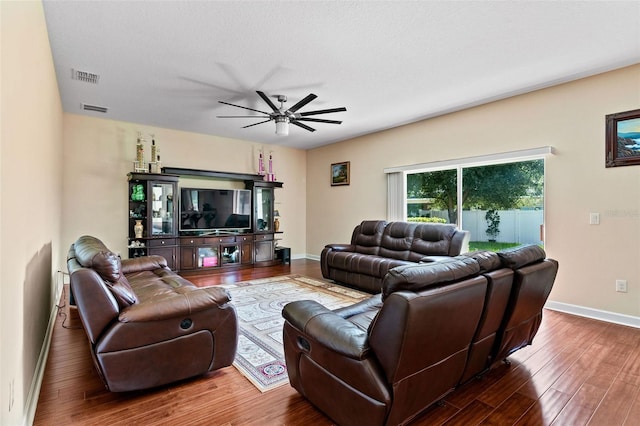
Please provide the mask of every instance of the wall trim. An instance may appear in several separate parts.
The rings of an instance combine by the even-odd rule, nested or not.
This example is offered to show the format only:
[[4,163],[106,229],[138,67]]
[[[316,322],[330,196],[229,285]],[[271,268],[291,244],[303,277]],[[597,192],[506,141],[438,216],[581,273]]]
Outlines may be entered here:
[[545,308],[552,310],[603,321],[616,324],[628,326],[636,328],[640,328],[640,317],[633,316],[607,311],[587,307],[565,303],[552,301],[547,301]]
[[56,294],[53,303],[45,336],[36,367],[36,370],[26,399],[22,425],[25,426],[32,425],[35,417],[42,383],[44,376],[54,328],[56,323],[56,319],[60,309],[58,303],[61,299],[62,295],[63,286],[56,285]]

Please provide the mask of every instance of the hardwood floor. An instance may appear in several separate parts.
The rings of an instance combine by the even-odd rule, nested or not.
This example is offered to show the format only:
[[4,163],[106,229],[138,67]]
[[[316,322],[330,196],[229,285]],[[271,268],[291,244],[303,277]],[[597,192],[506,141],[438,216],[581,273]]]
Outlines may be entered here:
[[[442,406],[433,406],[411,424],[416,425],[637,425],[640,421],[640,330],[546,310],[542,325],[533,345],[512,354],[510,366],[501,365],[449,395]],[[63,324],[64,316],[58,316],[33,425],[136,425],[332,425],[331,421],[305,400],[289,385],[262,394],[232,367],[216,371],[201,377],[152,390],[122,394],[111,393],[105,390],[93,367],[86,337],[77,316],[71,315]],[[310,260],[293,260],[291,266],[249,269],[228,274],[188,276],[196,285],[204,286],[292,273],[321,278],[319,262]]]

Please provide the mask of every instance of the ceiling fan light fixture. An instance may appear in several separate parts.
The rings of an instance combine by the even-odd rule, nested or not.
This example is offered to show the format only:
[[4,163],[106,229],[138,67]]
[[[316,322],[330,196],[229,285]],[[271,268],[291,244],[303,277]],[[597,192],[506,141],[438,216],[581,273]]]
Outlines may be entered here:
[[278,116],[275,118],[276,126],[276,132],[275,130],[276,135],[285,136],[289,135],[289,118],[285,116]]

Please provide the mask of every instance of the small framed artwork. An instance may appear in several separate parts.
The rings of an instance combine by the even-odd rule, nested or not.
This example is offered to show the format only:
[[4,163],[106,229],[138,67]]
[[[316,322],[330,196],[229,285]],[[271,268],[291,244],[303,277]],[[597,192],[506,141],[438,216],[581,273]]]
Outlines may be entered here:
[[348,185],[350,184],[350,163],[348,160],[347,162],[335,163],[331,164],[331,186]]
[[606,115],[606,152],[605,167],[611,167],[635,165],[640,165],[640,109]]

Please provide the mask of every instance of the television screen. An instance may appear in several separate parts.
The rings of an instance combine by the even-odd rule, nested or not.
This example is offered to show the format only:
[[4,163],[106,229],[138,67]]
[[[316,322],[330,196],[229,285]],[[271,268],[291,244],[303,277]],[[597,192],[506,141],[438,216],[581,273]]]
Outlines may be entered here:
[[181,188],[180,209],[180,230],[189,231],[245,230],[251,228],[251,190],[242,189],[212,189],[190,188]]

